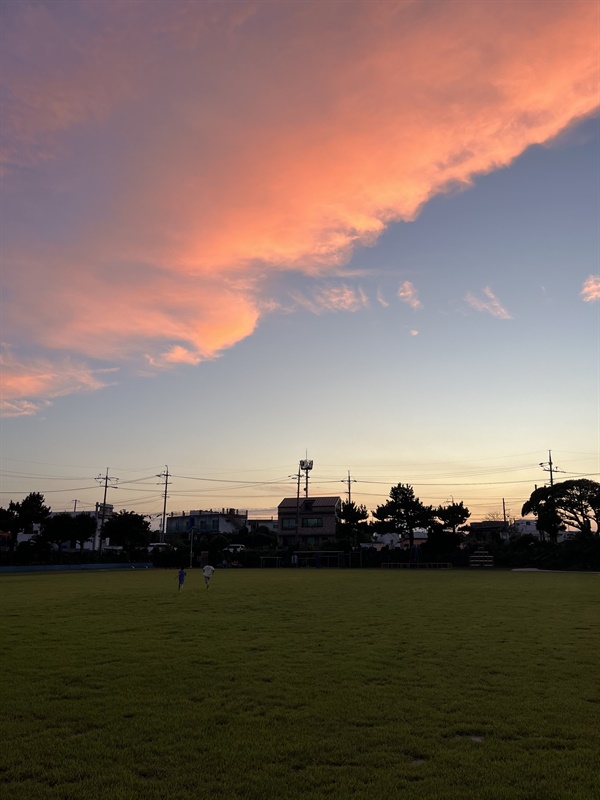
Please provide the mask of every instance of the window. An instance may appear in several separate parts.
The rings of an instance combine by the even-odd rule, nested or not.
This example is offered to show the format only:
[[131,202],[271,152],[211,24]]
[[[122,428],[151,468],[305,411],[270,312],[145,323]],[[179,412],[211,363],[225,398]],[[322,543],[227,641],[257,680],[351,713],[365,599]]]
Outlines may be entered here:
[[303,528],[312,528],[323,527],[323,519],[320,517],[303,518],[301,524]]
[[217,531],[219,528],[219,519],[217,518],[213,518],[211,521],[213,531]]
[[285,530],[295,529],[296,527],[296,520],[293,518],[286,518],[282,519],[282,529]]

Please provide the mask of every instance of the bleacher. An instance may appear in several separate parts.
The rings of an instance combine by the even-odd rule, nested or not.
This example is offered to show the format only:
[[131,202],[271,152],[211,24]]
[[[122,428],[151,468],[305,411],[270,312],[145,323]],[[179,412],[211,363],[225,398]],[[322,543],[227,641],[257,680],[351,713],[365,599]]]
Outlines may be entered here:
[[476,568],[494,568],[494,557],[488,553],[489,552],[480,546],[469,558],[469,567]]

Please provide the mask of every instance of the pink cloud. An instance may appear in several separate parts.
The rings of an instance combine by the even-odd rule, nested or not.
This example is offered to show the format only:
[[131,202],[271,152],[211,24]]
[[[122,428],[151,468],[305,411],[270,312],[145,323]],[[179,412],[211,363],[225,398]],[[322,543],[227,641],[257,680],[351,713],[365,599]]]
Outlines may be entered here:
[[595,300],[600,300],[600,275],[590,275],[585,281],[581,292],[584,302],[591,302]]
[[[5,312],[5,323],[13,328],[26,324],[30,340],[57,350],[75,350],[83,356],[111,361],[129,360],[149,356],[164,365],[180,362],[190,363],[212,358],[253,332],[261,313],[248,285],[241,289],[231,285],[231,281],[180,275],[154,269],[131,270],[126,267],[116,270],[89,269],[78,275],[76,255],[70,252],[64,263],[54,263],[49,255],[46,260],[47,270],[39,275],[37,289],[43,295],[53,298],[53,302],[21,307],[10,305]],[[12,292],[26,294],[29,269],[15,273],[10,282]],[[77,275],[74,283],[68,290],[56,291],[57,286],[68,286],[69,275]]]
[[14,416],[31,415],[49,404],[48,398],[55,398],[76,392],[93,391],[109,385],[102,377],[107,373],[114,372],[114,369],[91,369],[87,366],[70,358],[55,361],[37,358],[27,359],[18,359],[11,348],[4,348],[0,355],[0,368],[2,372],[2,396],[0,400],[0,415],[5,416]]
[[168,365],[181,364],[197,365],[202,359],[199,355],[186,348],[179,345],[175,345],[161,356],[156,356],[148,355],[147,359],[152,366],[163,367]]
[[478,311],[484,311],[500,319],[512,319],[512,315],[505,309],[489,287],[485,287],[483,290],[484,299],[476,297],[470,291],[465,298],[466,302],[473,308]]
[[296,292],[292,295],[298,304],[316,314],[335,311],[355,312],[368,306],[369,302],[367,297],[361,288],[355,289],[346,285],[340,286],[324,286],[315,291],[311,297]]
[[415,310],[422,308],[422,304],[418,297],[417,291],[412,283],[406,280],[400,287],[397,293],[400,300],[408,304]]
[[385,308],[389,307],[389,303],[385,298],[380,288],[377,292],[377,300],[380,305]]
[[21,399],[17,400],[8,400],[2,399],[0,402],[0,416],[6,418],[10,417],[33,416],[37,414],[44,408],[52,404],[47,400],[35,402]]
[[[98,2],[71,2],[69,15],[60,14],[60,4],[12,4],[5,15],[3,39],[5,206],[31,192],[28,208],[38,209],[44,221],[58,202],[63,204],[61,235],[36,237],[34,228],[4,236],[3,259],[10,302],[3,315],[12,341],[38,347],[49,360],[53,350],[120,363],[150,360],[156,367],[198,362],[215,356],[253,332],[261,315],[273,307],[260,298],[270,273],[293,270],[326,280],[338,271],[356,246],[372,244],[393,220],[413,220],[430,197],[511,162],[531,144],[548,141],[573,121],[597,108],[597,5],[587,2],[443,2],[286,3]],[[367,304],[359,290],[326,287],[313,308],[354,310]],[[417,309],[420,300],[409,292],[400,298]],[[485,311],[504,311],[487,296]],[[61,355],[54,366],[66,369],[65,387],[70,374]]]

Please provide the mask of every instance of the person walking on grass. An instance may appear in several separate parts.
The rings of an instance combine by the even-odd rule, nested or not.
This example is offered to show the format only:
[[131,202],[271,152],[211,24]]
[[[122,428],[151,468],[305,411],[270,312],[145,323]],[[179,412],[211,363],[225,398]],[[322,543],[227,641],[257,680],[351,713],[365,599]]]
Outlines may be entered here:
[[210,565],[211,564],[207,564],[203,569],[204,578],[207,590],[209,589],[210,581],[215,568]]
[[183,587],[186,575],[186,571],[182,568],[181,568],[178,573],[178,592],[182,592],[181,591]]

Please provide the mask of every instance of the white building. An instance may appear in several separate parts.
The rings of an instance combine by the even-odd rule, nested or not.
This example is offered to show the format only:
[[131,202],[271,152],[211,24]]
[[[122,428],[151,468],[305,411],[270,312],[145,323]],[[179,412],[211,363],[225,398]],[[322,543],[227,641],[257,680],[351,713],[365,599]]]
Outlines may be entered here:
[[[528,534],[540,539],[549,538],[538,530],[536,518],[530,519],[522,518],[515,521],[511,529],[511,536],[519,536]],[[579,532],[575,530],[568,530],[565,528],[558,532],[557,539],[557,544],[571,539]]]
[[217,510],[193,510],[177,515],[172,515],[166,518],[166,535],[189,540],[190,531],[198,535],[207,534],[214,535],[219,534],[230,535],[238,533],[247,525],[249,512],[231,508],[227,509]]
[[[370,543],[362,543],[360,547],[380,550],[386,547],[390,549],[408,549],[410,545],[408,536],[403,536],[397,533],[389,532],[390,533],[376,534],[373,535],[373,541]],[[427,533],[426,529],[418,528],[414,530],[414,545],[417,546],[423,544],[427,541]]]
[[539,538],[540,534],[537,527],[537,519],[528,519],[522,518],[514,521],[512,528],[513,534],[522,535],[532,535]]

